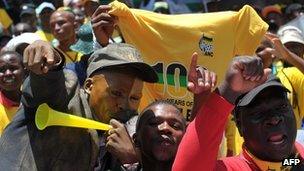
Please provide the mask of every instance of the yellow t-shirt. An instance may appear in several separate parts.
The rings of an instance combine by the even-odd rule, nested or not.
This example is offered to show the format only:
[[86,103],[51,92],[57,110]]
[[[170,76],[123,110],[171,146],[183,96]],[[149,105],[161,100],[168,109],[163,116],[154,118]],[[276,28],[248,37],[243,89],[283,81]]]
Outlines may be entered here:
[[18,108],[18,104],[14,102],[7,98],[0,92],[0,137],[5,128],[10,122],[12,120],[16,113]]
[[[250,161],[249,159],[248,163],[253,163],[260,169],[258,170],[265,171],[288,171],[293,170],[291,166],[282,166],[283,162],[273,162],[262,160],[256,157],[247,150],[244,147],[243,155],[250,156],[248,157],[252,160]],[[300,154],[297,152],[294,158],[298,158],[297,159],[301,158]],[[257,170],[256,168],[255,170]]]
[[187,73],[191,57],[193,52],[199,52],[198,64],[203,66],[217,73],[219,82],[223,80],[226,69],[232,58],[237,55],[252,55],[255,51],[268,27],[268,26],[250,6],[245,6],[238,12],[229,11],[225,12],[198,14],[166,15],[137,9],[129,9],[125,4],[115,1],[109,5],[113,6],[110,14],[118,16],[118,25],[126,42],[135,46],[141,53],[145,62],[153,66],[157,72],[159,77],[159,82],[155,84],[146,84],[142,101],[141,107],[145,106],[156,99],[163,98],[173,102],[182,109],[183,114],[188,118],[193,104],[192,94],[187,91]]
[[34,33],[38,34],[41,39],[42,40],[50,42],[52,42],[54,38],[53,34],[45,32],[42,30],[38,30]]
[[84,24],[90,24],[91,20],[91,18],[89,17],[85,17],[84,22]]
[[15,115],[17,111],[18,107],[12,107],[8,108],[1,104],[0,105],[0,137],[5,128],[10,122]]
[[2,26],[6,29],[13,23],[12,20],[5,10],[5,9],[0,8],[0,22]]
[[242,137],[240,135],[237,127],[235,121],[233,121],[233,116],[234,115],[230,114],[228,120],[225,132],[225,134],[227,141],[227,150],[230,150],[232,152],[233,156],[240,154],[242,150],[242,145],[244,141]]
[[297,128],[301,128],[302,121],[304,114],[304,74],[299,70],[295,67],[287,67],[289,68],[284,68],[280,71],[279,71],[277,75],[282,83],[291,93],[288,93],[288,99],[289,99],[294,111],[297,125]]
[[83,54],[78,52],[72,51],[67,51],[66,53],[65,51],[66,59],[66,63],[77,62],[75,61],[80,61],[81,58]]
[[61,49],[57,48],[55,49],[59,50],[65,57],[65,61],[66,59],[65,63],[68,64],[68,63],[80,61],[80,60],[83,55],[82,53],[73,51],[69,51],[63,52]]

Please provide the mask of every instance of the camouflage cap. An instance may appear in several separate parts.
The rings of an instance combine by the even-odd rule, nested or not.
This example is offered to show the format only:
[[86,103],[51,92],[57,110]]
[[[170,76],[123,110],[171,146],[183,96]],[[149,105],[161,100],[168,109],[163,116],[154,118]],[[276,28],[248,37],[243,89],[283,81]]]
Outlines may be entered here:
[[118,66],[129,68],[129,67],[134,68],[135,73],[138,77],[144,81],[148,82],[153,83],[158,81],[158,77],[156,71],[149,65],[143,62],[143,61],[140,54],[136,48],[131,45],[123,43],[113,43],[105,47],[94,52],[91,56],[88,62],[87,75],[89,78],[95,71],[100,70],[111,67]]

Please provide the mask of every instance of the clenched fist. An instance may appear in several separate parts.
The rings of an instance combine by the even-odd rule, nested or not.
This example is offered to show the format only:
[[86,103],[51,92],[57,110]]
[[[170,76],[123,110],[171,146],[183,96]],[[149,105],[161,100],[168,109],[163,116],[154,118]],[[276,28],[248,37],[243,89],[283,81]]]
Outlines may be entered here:
[[267,80],[268,76],[271,72],[271,70],[267,68],[268,69],[263,69],[263,64],[261,59],[257,57],[245,56],[243,56],[239,57],[234,57],[226,73],[225,79],[221,85],[219,87],[219,93],[227,100],[231,103],[233,104],[238,96],[249,91],[262,84]]

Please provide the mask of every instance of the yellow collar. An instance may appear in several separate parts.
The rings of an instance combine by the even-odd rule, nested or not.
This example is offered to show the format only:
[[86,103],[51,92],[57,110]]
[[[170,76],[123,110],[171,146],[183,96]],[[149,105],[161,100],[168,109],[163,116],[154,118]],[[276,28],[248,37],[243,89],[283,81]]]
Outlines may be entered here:
[[[282,166],[282,162],[274,162],[264,161],[256,157],[244,148],[244,152],[247,153],[247,154],[255,164],[261,171],[290,171],[292,167],[290,166]],[[295,158],[297,158],[299,155],[299,153],[297,153]]]

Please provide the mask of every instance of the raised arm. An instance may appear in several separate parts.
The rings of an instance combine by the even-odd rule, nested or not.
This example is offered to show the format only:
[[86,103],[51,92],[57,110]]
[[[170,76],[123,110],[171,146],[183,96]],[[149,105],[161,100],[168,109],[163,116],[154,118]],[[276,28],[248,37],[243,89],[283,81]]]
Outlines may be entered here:
[[201,107],[207,100],[209,97],[211,93],[211,88],[212,90],[215,86],[217,81],[217,77],[215,73],[205,69],[201,66],[197,66],[197,61],[198,55],[197,53],[193,53],[190,65],[188,77],[188,82],[187,87],[190,92],[194,93],[194,103],[191,114],[190,119],[191,122],[195,117]]
[[265,36],[274,46],[274,48],[272,51],[273,54],[283,60],[291,64],[296,67],[304,74],[304,59],[298,56],[290,51],[284,46],[279,38],[275,35],[270,33],[266,33]]
[[[239,95],[248,91],[266,81],[267,77],[271,70],[267,69],[263,70],[262,62],[259,58],[249,57],[238,57],[234,58],[226,74],[225,81],[212,93],[206,102],[202,103],[196,103],[199,107],[196,118],[190,123],[184,136],[180,144],[173,166],[173,171],[192,170],[198,170],[210,171],[214,170],[217,158],[217,154],[225,126],[226,121],[230,112],[232,111],[234,102]],[[201,85],[204,85],[208,79],[202,78],[202,73],[197,71],[196,80],[201,80]],[[203,95],[207,91],[193,91],[190,89],[197,97]],[[194,77],[189,75],[190,79]]]

